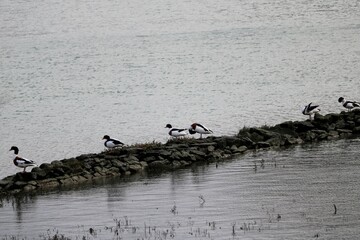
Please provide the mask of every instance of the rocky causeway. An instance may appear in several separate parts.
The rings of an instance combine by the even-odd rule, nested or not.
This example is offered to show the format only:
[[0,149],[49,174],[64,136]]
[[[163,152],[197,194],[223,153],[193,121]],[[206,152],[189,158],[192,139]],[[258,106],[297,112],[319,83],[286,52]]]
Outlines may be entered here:
[[248,151],[267,149],[281,148],[299,144],[347,138],[355,138],[360,136],[360,110],[357,109],[349,112],[333,113],[325,115],[315,114],[314,120],[298,121],[287,121],[274,126],[252,127],[240,129],[238,135],[230,136],[212,136],[202,139],[186,138],[170,140],[166,143],[153,143],[137,144],[93,154],[85,154],[72,158],[60,160],[55,160],[50,163],[44,163],[28,172],[19,172],[0,180],[0,196],[6,196],[25,193],[33,193],[37,191],[58,188],[64,186],[75,186],[101,178],[130,175],[145,171],[160,171],[172,170],[187,166],[197,162],[211,161],[210,162],[223,160],[227,158],[243,154]]

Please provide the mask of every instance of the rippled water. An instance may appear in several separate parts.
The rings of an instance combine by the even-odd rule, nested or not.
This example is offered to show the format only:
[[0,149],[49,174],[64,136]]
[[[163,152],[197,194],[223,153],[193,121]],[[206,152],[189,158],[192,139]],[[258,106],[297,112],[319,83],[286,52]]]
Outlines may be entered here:
[[[322,239],[353,239],[360,235],[360,181],[358,177],[360,166],[358,152],[360,140],[342,140],[318,144],[301,146],[281,151],[266,151],[248,154],[232,160],[195,166],[174,172],[151,176],[137,176],[126,181],[117,181],[85,187],[81,189],[57,192],[14,201],[4,201],[0,211],[0,236],[10,235],[27,236],[29,240],[47,232],[52,236],[57,232],[79,239],[83,236],[93,239],[88,229],[93,229],[97,239],[108,239],[119,237],[119,239],[310,239],[318,237]],[[335,214],[334,203],[337,209]]]
[[[161,0],[141,1],[17,1],[2,0],[0,6],[0,178],[20,170],[12,165],[9,149],[13,144],[19,146],[21,155],[41,163],[103,150],[102,135],[108,134],[130,144],[137,142],[164,141],[168,138],[164,125],[168,123],[185,128],[196,121],[210,127],[217,136],[236,133],[243,126],[257,126],[304,118],[299,110],[311,101],[321,105],[322,113],[342,111],[336,100],[340,96],[360,100],[359,76],[360,72],[360,13],[359,2],[354,0],[324,1],[301,0],[289,1],[272,0],[240,1],[165,1]],[[89,235],[89,227],[94,228],[99,236],[114,236],[108,228],[120,221],[124,238],[153,237],[166,231],[174,233],[176,239],[206,238],[223,239],[278,239],[322,237],[329,239],[352,238],[359,235],[359,198],[357,141],[342,141],[308,147],[300,147],[283,152],[267,152],[220,164],[217,168],[212,164],[156,176],[142,177],[127,182],[90,186],[81,190],[66,191],[5,203],[0,209],[0,233],[35,237],[49,229],[51,234],[57,229],[62,233],[73,236]],[[334,215],[333,203],[338,207],[338,213]],[[145,232],[145,225],[156,228]],[[265,160],[264,168],[261,167],[261,158]]]
[[349,0],[333,1],[280,1],[276,0],[238,1],[177,1],[171,2],[162,0],[142,1],[18,1],[2,0],[0,6],[0,157],[0,178],[18,171],[11,163],[8,151],[13,144],[19,146],[21,155],[41,163],[75,156],[84,153],[102,151],[103,147],[101,139],[104,134],[119,138],[126,143],[153,141],[165,141],[168,137],[164,127],[168,122],[179,127],[188,127],[193,121],[201,122],[213,130],[217,136],[236,133],[240,127],[277,123],[287,120],[305,119],[300,112],[301,107],[311,101],[321,104],[323,113],[338,112],[342,109],[336,101],[339,95],[359,100],[360,51],[359,36],[360,9],[358,1]]

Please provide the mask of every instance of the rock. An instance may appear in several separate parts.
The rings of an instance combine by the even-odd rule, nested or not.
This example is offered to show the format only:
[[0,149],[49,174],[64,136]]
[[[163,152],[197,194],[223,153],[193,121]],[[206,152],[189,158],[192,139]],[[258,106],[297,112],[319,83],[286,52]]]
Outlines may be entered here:
[[220,151],[213,151],[215,152],[211,152],[209,155],[209,158],[214,159],[219,159],[223,158],[223,157]]
[[360,126],[357,127],[356,126],[353,130],[353,133],[357,133],[356,134],[360,133]]
[[171,165],[170,161],[166,160],[163,160],[161,161],[158,160],[150,163],[149,164],[149,168],[156,169],[160,170],[169,168]]
[[250,131],[251,133],[254,132],[261,136],[262,136],[263,140],[265,140],[265,141],[272,138],[279,138],[279,135],[281,134],[271,131],[260,128],[251,128]]
[[232,152],[232,153],[236,154],[240,154],[245,152],[247,149],[247,147],[245,146],[236,147],[234,144],[230,149]]
[[21,188],[25,186],[26,184],[27,186],[27,182],[21,181],[16,181],[14,184],[15,187],[17,188]]
[[51,164],[47,163],[43,163],[38,167],[41,169],[47,170],[52,169],[53,166]]
[[336,130],[341,129],[346,129],[348,128],[348,124],[343,120],[339,120],[341,121],[336,122],[335,127]]
[[296,132],[301,133],[306,132],[315,128],[315,126],[309,121],[304,121],[300,122],[294,122],[294,127],[295,125]]
[[352,130],[344,129],[337,129],[337,131],[342,138],[348,137],[352,134]]
[[138,164],[133,164],[129,165],[129,166],[128,170],[132,173],[134,173],[139,172],[143,169],[141,164],[137,163]]
[[269,146],[281,146],[285,144],[283,139],[279,138],[281,137],[276,136],[276,137],[271,138],[265,141],[269,144],[271,145]]
[[207,151],[209,152],[213,152],[215,149],[216,148],[212,145],[211,145],[207,147]]
[[272,146],[267,142],[263,142],[259,141],[261,142],[257,142],[257,147],[260,148],[268,148]]
[[334,130],[330,130],[332,131],[329,131],[327,139],[330,140],[336,139],[340,137],[338,132]]
[[36,167],[32,169],[32,173],[35,173],[36,174],[36,178],[34,179],[40,179],[40,180],[45,178],[47,174],[45,170],[38,167]]
[[56,160],[54,161],[52,161],[51,164],[53,167],[62,167],[63,166],[63,162]]
[[149,156],[147,157],[146,157],[142,160],[148,163],[158,160],[157,159],[155,156]]
[[74,184],[74,180],[71,178],[62,178],[64,179],[59,179],[60,184],[63,185],[70,185]]
[[207,156],[205,155],[207,154],[203,152],[198,150],[192,149],[192,151],[191,149],[189,153],[195,155],[203,157]]
[[60,183],[59,183],[57,179],[53,178],[48,178],[50,179],[46,179],[39,181],[38,182],[38,186],[41,188],[50,188],[54,187],[59,186]]
[[96,166],[95,168],[94,166],[94,171],[97,173],[99,173],[103,171],[102,167],[98,166]]
[[17,174],[16,172],[15,178],[16,180],[21,181],[27,182],[32,180],[36,180],[37,176],[36,177],[36,173],[30,172],[18,172]]
[[183,156],[182,155],[179,151],[173,151],[169,158],[169,159],[174,160],[178,160],[182,159]]
[[172,167],[173,169],[180,168],[182,165],[180,161],[176,161],[176,160],[172,162]]
[[327,139],[328,135],[327,131],[323,130],[312,130],[310,131],[318,136],[315,138],[322,140]]
[[32,185],[27,185],[23,187],[23,190],[26,191],[32,191],[36,189],[36,186]]
[[306,142],[311,142],[316,140],[317,139],[317,135],[313,132],[309,131],[310,132],[306,132],[302,135],[302,139]]

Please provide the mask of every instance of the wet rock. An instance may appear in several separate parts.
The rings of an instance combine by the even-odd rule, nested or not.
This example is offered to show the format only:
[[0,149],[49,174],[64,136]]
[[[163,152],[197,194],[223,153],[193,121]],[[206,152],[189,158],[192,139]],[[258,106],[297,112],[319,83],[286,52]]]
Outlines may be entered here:
[[359,134],[360,132],[360,126],[356,127],[354,127],[353,132],[354,133]]
[[27,191],[32,191],[36,189],[36,186],[32,185],[25,185],[23,188],[23,190],[29,192]]
[[129,165],[129,166],[128,170],[132,173],[136,173],[141,171],[143,168],[141,164],[139,163],[135,164],[133,164]]
[[176,160],[172,162],[172,167],[173,169],[180,168],[182,165],[180,161],[176,161]]
[[178,160],[182,159],[183,156],[182,156],[181,152],[177,151],[173,151],[169,157],[169,159],[174,160]]
[[63,166],[63,162],[56,160],[54,161],[52,161],[51,164],[53,167],[62,167]]
[[21,188],[25,186],[26,184],[27,186],[27,182],[23,181],[16,181],[15,183],[14,181],[14,186],[17,188]]
[[53,178],[48,178],[50,179],[46,179],[39,181],[38,182],[38,186],[41,188],[50,188],[55,187],[60,185],[60,184],[57,179]]
[[283,139],[277,136],[272,138],[271,138],[265,141],[269,144],[271,145],[269,146],[281,146],[285,144]]
[[312,130],[310,131],[317,135],[317,137],[315,138],[322,140],[327,139],[328,135],[327,131],[323,130]]
[[203,152],[198,150],[193,149],[191,150],[190,150],[189,154],[190,152],[190,154],[199,156],[204,157],[206,156],[206,153]]
[[308,131],[310,132],[306,132],[302,135],[302,139],[306,142],[310,142],[315,141],[317,140],[317,136],[314,132]]
[[211,145],[212,146],[208,146],[207,149],[208,152],[213,152],[215,150],[215,146]]
[[327,139],[330,140],[336,139],[340,137],[338,132],[334,130],[330,130],[328,133],[328,135]]
[[348,137],[352,135],[352,130],[344,129],[337,129],[337,131],[339,134],[341,138],[343,138]]
[[60,179],[58,180],[61,185],[70,185],[74,184],[74,180],[71,178],[62,178],[64,179]]
[[269,148],[272,146],[267,142],[263,142],[259,141],[261,142],[257,142],[257,148]]
[[51,164],[47,163],[43,163],[38,167],[41,169],[47,170],[52,169],[53,166]]
[[240,146],[238,147],[234,145],[229,149],[235,154],[239,154],[244,153],[247,149],[247,147],[245,146]]
[[36,178],[36,174],[31,172],[18,172],[17,174],[16,172],[15,179],[18,181],[22,181],[27,182],[33,180],[37,179]]
[[153,169],[157,169],[160,170],[169,168],[171,166],[171,162],[167,160],[161,160],[163,161],[158,160],[150,163],[149,164],[149,168]]
[[301,133],[309,131],[315,128],[315,126],[309,121],[305,121],[301,122],[294,122],[294,124],[296,131],[297,132]]
[[267,141],[266,140],[275,138],[279,138],[280,134],[275,132],[259,128],[251,128],[250,131],[252,134],[253,132],[258,134],[258,135],[262,136],[262,140],[263,140]]

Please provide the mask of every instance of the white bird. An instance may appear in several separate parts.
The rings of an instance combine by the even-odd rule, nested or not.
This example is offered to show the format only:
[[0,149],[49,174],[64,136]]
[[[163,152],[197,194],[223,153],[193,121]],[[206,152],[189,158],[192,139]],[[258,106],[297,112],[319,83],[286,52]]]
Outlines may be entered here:
[[106,141],[104,143],[105,147],[109,148],[113,148],[118,147],[123,145],[125,144],[120,141],[119,140],[110,138],[110,136],[106,135],[104,135],[103,140],[105,139]]
[[200,138],[202,138],[202,134],[209,134],[213,133],[213,131],[203,125],[202,125],[198,123],[193,123],[189,129],[189,133],[192,134],[198,133],[200,134]]
[[166,128],[170,128],[170,131],[167,133],[171,136],[176,138],[179,137],[186,136],[188,134],[187,131],[189,129],[183,129],[173,128],[171,124],[168,124],[164,127]]
[[355,101],[347,101],[342,97],[341,96],[338,100],[338,102],[342,104],[343,106],[344,107],[350,111],[354,108],[359,107],[360,107],[360,103]]
[[312,116],[313,115],[318,112],[320,111],[319,106],[320,105],[312,105],[311,106],[312,102],[310,103],[306,106],[304,108],[302,112],[305,115],[309,115],[309,119],[311,120],[313,119]]
[[19,151],[18,147],[14,146],[13,145],[9,151],[14,151],[15,157],[13,161],[14,165],[18,167],[23,168],[23,172],[25,172],[26,168],[29,167],[33,166],[37,166],[35,162],[31,160],[24,158],[18,156]]

